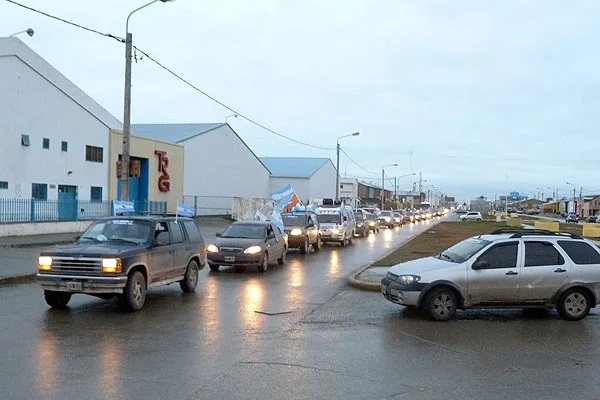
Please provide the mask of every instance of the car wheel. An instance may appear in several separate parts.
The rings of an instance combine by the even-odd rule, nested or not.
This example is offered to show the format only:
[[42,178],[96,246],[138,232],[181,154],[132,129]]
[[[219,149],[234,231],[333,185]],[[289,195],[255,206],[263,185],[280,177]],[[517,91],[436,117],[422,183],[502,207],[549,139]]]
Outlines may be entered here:
[[466,222],[466,218],[462,218],[463,223],[465,220]]
[[307,254],[309,249],[309,238],[307,237],[304,242],[303,244],[300,248],[300,253],[303,254]]
[[196,261],[192,259],[189,263],[186,270],[185,275],[183,280],[179,282],[181,290],[186,293],[194,292],[197,286],[198,280],[198,265]]
[[348,245],[351,245],[353,242],[354,234],[355,234],[353,231],[350,237],[348,237],[347,242],[348,240]]
[[317,235],[317,241],[313,244],[313,248],[315,251],[319,251],[322,245],[321,238],[321,236],[319,235]]
[[478,218],[477,221],[479,221],[479,222],[483,220],[480,218]]
[[146,284],[144,276],[139,271],[135,271],[129,278],[125,287],[121,298],[122,300],[122,307],[127,311],[132,311],[132,312],[141,310],[144,306],[146,294]]
[[340,243],[341,248],[342,247],[345,247],[346,243],[346,240],[345,235],[344,235]]
[[431,318],[436,321],[445,321],[451,318],[455,313],[457,306],[457,299],[454,291],[448,288],[442,287],[441,288],[435,289],[428,293],[424,302],[424,310],[428,312]]
[[64,292],[60,292],[45,290],[44,295],[45,300],[48,305],[53,308],[65,308],[70,300],[72,293]]
[[576,288],[569,290],[562,295],[557,308],[559,315],[566,320],[577,321],[585,318],[588,314],[591,307],[588,295],[583,290]]
[[258,267],[258,271],[261,272],[266,272],[268,268],[268,256],[266,253],[263,257],[261,264]]
[[[287,260],[287,248],[284,247],[281,257],[278,259],[278,263],[279,265],[283,265],[286,264]],[[306,244],[306,248],[308,249],[308,241]]]
[[211,271],[218,272],[220,267],[219,265],[209,264],[209,267]]

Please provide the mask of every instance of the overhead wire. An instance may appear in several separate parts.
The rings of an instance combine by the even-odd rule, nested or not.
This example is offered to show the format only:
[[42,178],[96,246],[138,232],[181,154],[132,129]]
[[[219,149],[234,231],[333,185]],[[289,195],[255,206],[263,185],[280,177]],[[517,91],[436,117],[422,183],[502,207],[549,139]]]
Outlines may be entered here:
[[350,156],[345,152],[343,148],[340,147],[340,150],[351,162],[364,171],[371,174],[379,174],[376,172],[374,172],[367,169],[363,167],[359,164]]
[[[315,145],[298,140],[278,132],[257,121],[226,104],[204,91],[151,56],[145,51],[136,46],[133,46],[134,49],[142,54],[161,68],[176,78],[196,91],[222,107],[232,112],[252,124],[277,136],[300,145],[323,150],[335,151],[335,148]],[[84,26],[53,15],[22,4],[12,0],[4,0],[10,3],[53,19],[70,25],[102,36],[112,38],[124,44],[125,39]]]

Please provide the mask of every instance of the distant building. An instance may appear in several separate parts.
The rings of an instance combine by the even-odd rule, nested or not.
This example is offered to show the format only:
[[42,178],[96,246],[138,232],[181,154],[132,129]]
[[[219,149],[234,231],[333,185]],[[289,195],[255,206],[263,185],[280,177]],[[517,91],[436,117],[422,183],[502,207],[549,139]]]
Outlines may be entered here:
[[487,197],[481,196],[477,198],[470,201],[470,211],[478,211],[483,214],[487,214],[488,212],[492,211],[493,207],[493,202],[488,201]]

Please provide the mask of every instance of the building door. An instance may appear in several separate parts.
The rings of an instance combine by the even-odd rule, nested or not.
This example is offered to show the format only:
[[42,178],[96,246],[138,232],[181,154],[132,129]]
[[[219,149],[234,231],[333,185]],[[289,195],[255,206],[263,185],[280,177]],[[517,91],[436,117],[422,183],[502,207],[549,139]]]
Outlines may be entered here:
[[78,209],[77,200],[77,186],[65,185],[58,185],[58,220],[67,220],[72,221],[77,220],[77,207]]

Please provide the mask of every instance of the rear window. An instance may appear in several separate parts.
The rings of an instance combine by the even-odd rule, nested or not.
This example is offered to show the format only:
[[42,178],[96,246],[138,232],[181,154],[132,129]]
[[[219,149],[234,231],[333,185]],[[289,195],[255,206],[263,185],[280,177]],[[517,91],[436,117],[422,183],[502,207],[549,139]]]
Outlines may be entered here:
[[566,241],[558,241],[558,243],[565,251],[574,263],[582,265],[595,264],[600,264],[600,253],[590,245],[588,243],[580,241]]
[[201,234],[194,221],[187,221],[187,220],[183,222],[190,242],[195,243],[199,243],[203,242],[203,239]]

